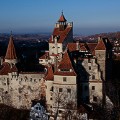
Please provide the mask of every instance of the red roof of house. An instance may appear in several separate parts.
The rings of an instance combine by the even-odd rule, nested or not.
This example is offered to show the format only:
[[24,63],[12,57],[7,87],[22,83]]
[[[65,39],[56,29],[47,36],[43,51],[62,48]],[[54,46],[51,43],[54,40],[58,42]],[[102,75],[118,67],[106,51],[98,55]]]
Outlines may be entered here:
[[106,47],[102,38],[99,42],[98,40],[98,43],[95,49],[96,50],[106,50]]
[[87,49],[84,43],[80,43],[80,50],[83,51],[87,51]]
[[[59,43],[63,43],[63,42],[66,38],[69,33],[72,29],[72,27],[66,27],[66,29],[62,31],[59,30],[59,28],[54,28],[53,34],[51,35],[56,36],[60,36],[59,37],[57,42]],[[49,42],[49,43],[53,43],[55,41],[52,41],[52,36],[51,36]]]
[[16,66],[17,65],[15,65],[11,67],[9,63],[5,62],[2,64],[2,68],[0,70],[0,75],[7,75],[9,73],[13,72],[17,72],[18,70]]
[[45,76],[45,80],[49,80],[53,81],[54,78],[52,66],[49,66],[47,69],[47,75]]
[[95,48],[97,45],[97,43],[87,43],[87,45],[91,53],[95,50]]
[[[68,43],[68,46],[67,46],[70,52],[75,51],[77,50],[77,46],[76,43]],[[82,51],[87,51],[87,49],[84,43],[79,43],[79,49]]]
[[[73,67],[69,56],[67,52],[65,52],[65,53],[61,62],[60,62],[57,70],[54,74],[57,75],[72,76],[76,76],[76,74]],[[72,71],[64,71],[65,70],[69,70],[72,69]],[[59,72],[58,70],[59,68],[60,70]],[[62,69],[63,71],[61,71]]]
[[67,48],[68,48],[70,52],[75,51],[76,51],[76,43],[68,43]]
[[66,22],[67,21],[64,16],[62,11],[62,14],[59,19],[58,22]]
[[17,59],[16,53],[13,40],[13,36],[11,34],[10,38],[7,50],[6,54],[5,59]]

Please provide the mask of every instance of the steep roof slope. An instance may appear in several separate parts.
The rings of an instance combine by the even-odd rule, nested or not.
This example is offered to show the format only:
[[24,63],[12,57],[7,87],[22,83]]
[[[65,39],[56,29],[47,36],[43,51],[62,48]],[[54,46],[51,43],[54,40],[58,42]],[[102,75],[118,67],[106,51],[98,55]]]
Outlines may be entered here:
[[57,71],[53,74],[57,75],[70,76],[76,76],[76,74],[73,67],[69,56],[67,52],[65,52],[65,53],[61,62],[60,61]]
[[6,54],[5,59],[17,59],[16,53],[13,40],[13,36],[11,34],[10,38],[7,50]]

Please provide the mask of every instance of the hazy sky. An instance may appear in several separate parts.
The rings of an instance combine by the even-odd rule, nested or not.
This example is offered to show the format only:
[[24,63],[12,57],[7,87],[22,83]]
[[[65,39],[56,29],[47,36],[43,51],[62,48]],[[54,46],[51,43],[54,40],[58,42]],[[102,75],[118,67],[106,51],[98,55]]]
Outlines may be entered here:
[[120,31],[120,0],[0,0],[0,33],[13,31],[13,33],[30,33],[51,32],[53,31],[54,25],[57,21],[60,15],[61,15],[61,11],[63,10],[65,16],[68,21],[73,21],[74,25],[74,33],[81,34],[91,34],[104,32],[119,31]]

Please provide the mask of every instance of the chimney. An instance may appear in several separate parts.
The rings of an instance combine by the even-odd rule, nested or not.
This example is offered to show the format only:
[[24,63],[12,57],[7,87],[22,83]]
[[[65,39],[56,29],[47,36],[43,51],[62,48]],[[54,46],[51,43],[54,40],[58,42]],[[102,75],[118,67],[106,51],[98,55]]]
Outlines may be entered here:
[[53,35],[51,35],[52,38],[52,42],[54,40]]
[[79,40],[76,40],[76,50],[79,50]]
[[98,44],[102,38],[100,35],[98,38]]

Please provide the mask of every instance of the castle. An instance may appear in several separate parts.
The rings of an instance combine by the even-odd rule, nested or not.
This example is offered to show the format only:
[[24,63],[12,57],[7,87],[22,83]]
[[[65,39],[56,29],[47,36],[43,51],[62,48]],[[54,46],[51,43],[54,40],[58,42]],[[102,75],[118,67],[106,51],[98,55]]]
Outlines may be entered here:
[[103,101],[105,94],[106,94],[105,89],[105,84],[110,78],[111,72],[112,48],[110,43],[108,39],[99,37],[98,42],[94,43],[80,43],[80,41],[73,42],[73,22],[69,23],[66,19],[62,13],[58,21],[55,25],[55,27],[51,36],[48,43],[49,45],[49,51],[46,51],[44,55],[39,58],[39,63],[45,66],[45,71],[41,72],[21,72],[17,67],[17,63],[20,61],[17,57],[15,48],[14,46],[13,37],[11,34],[6,54],[4,58],[4,62],[2,64],[0,68],[0,102],[20,108],[20,107],[24,107],[29,108],[31,104],[31,100],[40,99],[42,95],[46,98],[47,108],[50,111],[54,112],[59,109],[59,113],[63,112],[65,107],[68,107],[71,103],[74,109],[81,104],[84,103],[94,103]]

